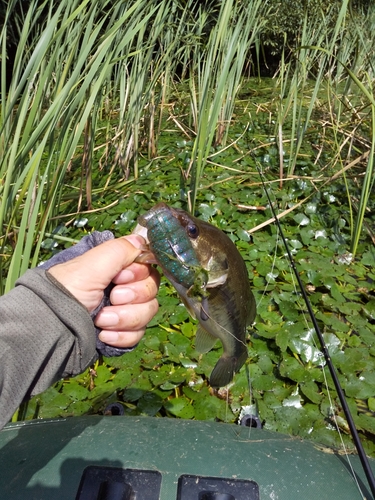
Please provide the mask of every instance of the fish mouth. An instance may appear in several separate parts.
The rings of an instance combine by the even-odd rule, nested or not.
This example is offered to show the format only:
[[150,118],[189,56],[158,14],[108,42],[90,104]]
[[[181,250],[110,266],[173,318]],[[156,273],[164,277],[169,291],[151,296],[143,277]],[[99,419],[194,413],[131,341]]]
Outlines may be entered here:
[[145,239],[146,244],[141,247],[142,252],[136,257],[135,262],[139,263],[148,264],[159,264],[155,257],[153,253],[150,251],[149,246],[150,241],[149,241],[147,233],[148,232],[147,228],[143,226],[138,223],[132,232],[132,234],[139,235]]
[[147,246],[150,242],[148,238],[148,232],[147,228],[137,223],[136,227],[133,229],[132,234],[134,234],[139,235],[145,239]]

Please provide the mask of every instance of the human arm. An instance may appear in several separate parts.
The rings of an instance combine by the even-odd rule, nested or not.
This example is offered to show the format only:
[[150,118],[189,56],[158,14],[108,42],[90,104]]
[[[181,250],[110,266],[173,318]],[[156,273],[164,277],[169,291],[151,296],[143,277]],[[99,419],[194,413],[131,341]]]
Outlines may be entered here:
[[[82,372],[97,358],[95,326],[90,314],[100,304],[105,290],[110,283],[115,283],[109,295],[112,305],[104,307],[95,318],[96,326],[102,329],[100,336],[106,343],[120,348],[133,346],[140,340],[147,324],[157,310],[156,294],[158,286],[158,274],[148,265],[133,263],[140,251],[143,241],[134,235],[106,242],[70,261],[54,266],[48,271],[37,268],[29,271],[19,279],[15,288],[0,299],[0,426],[4,425],[24,399],[44,390],[61,377],[72,376]],[[111,341],[108,337],[109,333],[115,336]]]

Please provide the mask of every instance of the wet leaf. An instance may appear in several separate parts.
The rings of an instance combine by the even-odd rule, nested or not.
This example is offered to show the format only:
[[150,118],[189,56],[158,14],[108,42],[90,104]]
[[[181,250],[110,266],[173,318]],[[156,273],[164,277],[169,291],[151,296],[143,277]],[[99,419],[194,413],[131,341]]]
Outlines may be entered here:
[[275,384],[275,380],[273,375],[259,375],[252,380],[252,386],[254,390],[263,391],[268,391],[272,390]]
[[289,341],[289,332],[286,330],[281,330],[276,334],[275,341],[276,339],[276,343],[283,353],[287,349]]
[[197,367],[198,366],[197,362],[189,358],[185,358],[181,357],[180,360],[181,363],[183,367],[187,368],[191,368],[193,369]]
[[301,213],[300,214],[296,214],[293,218],[298,225],[301,226],[306,226],[310,223],[310,219],[305,215]]
[[41,247],[44,249],[49,250],[53,250],[53,249],[58,247],[58,245],[57,241],[51,238],[47,238],[41,243]]
[[239,239],[246,242],[250,241],[250,237],[249,233],[245,230],[241,228],[241,229],[238,230],[237,233],[236,233]]
[[375,255],[373,250],[365,252],[364,252],[361,259],[361,263],[366,266],[369,266],[374,267],[375,265]]
[[174,398],[167,401],[164,405],[165,409],[177,417],[182,418],[189,419],[194,417],[195,413],[194,409],[189,400],[185,397],[180,397],[178,398]]
[[208,221],[209,221],[211,217],[215,215],[217,211],[217,209],[215,205],[210,205],[203,203],[201,204],[200,204],[198,209],[199,209],[200,216],[203,220]]
[[302,364],[298,362],[295,358],[289,357],[281,362],[280,367],[280,374],[284,377],[290,378],[290,379],[300,383],[310,381],[311,377],[309,373]]
[[156,336],[147,336],[143,341],[144,345],[148,348],[153,350],[154,351],[159,351],[160,349],[161,344],[159,338]]
[[191,344],[190,340],[180,333],[174,332],[168,333],[168,337],[171,343],[182,353],[184,353]]
[[373,412],[375,412],[375,397],[370,397],[368,400],[368,405],[369,409]]
[[302,393],[311,401],[316,404],[319,404],[321,401],[323,396],[320,392],[318,385],[312,380],[306,382],[301,384],[300,388]]
[[70,398],[77,401],[82,400],[88,397],[89,395],[89,390],[85,387],[79,384],[76,380],[72,379],[65,387],[65,391],[68,393]]
[[138,400],[137,407],[141,412],[143,414],[150,416],[154,416],[161,409],[163,405],[163,401],[161,397],[151,392],[145,394]]
[[74,222],[74,226],[75,226],[79,228],[83,228],[82,227],[86,226],[87,222],[88,222],[88,218],[82,217],[81,218],[77,218]]
[[112,378],[113,376],[110,370],[107,366],[103,365],[101,365],[97,367],[94,382],[97,385],[99,385],[106,382]]
[[289,345],[293,351],[299,354],[304,362],[318,363],[321,358],[321,351],[313,345],[306,341],[294,338],[290,340]]

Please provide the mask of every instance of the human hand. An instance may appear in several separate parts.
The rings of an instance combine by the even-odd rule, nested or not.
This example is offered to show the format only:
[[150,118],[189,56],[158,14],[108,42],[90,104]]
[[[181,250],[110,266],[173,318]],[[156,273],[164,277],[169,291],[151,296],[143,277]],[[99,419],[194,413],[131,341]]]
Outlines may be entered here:
[[145,331],[147,324],[157,312],[158,306],[156,295],[160,281],[158,272],[149,265],[133,262],[140,253],[145,240],[135,234],[108,241],[99,245],[80,256],[66,262],[54,266],[49,269],[49,273],[58,281],[80,302],[91,312],[99,305],[103,297],[105,289],[112,281],[115,285],[110,294],[111,305],[100,310],[95,319],[95,325],[102,330],[99,337],[102,342],[120,348],[132,347],[139,342]]

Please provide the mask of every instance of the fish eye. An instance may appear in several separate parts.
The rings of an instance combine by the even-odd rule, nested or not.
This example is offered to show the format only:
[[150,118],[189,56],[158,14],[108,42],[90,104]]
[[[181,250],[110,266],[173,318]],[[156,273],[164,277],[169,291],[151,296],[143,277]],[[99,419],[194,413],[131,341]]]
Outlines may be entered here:
[[190,238],[195,239],[197,238],[199,234],[199,230],[197,226],[193,224],[188,224],[186,228],[188,235]]

